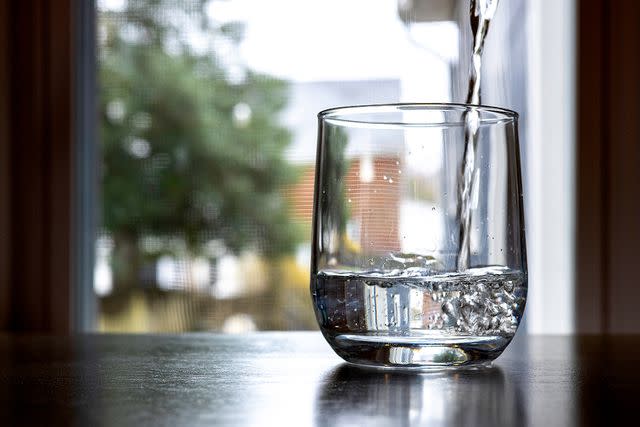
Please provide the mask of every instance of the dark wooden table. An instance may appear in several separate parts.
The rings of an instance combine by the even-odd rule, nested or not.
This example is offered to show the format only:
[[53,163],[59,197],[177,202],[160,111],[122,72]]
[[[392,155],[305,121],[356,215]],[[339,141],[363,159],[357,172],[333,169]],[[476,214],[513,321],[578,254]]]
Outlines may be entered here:
[[346,365],[332,352],[319,333],[280,332],[235,336],[192,334],[176,336],[142,335],[83,335],[69,339],[50,337],[0,336],[0,425],[77,425],[160,426],[233,425],[354,426],[463,425],[476,426],[523,425],[548,426],[609,424],[626,416],[640,418],[639,337],[530,337],[520,335],[492,367],[478,370],[446,371],[418,374],[365,370]]

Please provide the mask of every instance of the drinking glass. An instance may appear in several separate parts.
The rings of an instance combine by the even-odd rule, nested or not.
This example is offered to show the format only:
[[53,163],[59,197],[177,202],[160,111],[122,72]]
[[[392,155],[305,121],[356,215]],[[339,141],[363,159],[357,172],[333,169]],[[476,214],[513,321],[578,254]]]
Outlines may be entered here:
[[318,323],[325,338],[338,355],[351,363],[384,367],[422,368],[467,365],[487,362],[497,357],[511,341],[522,318],[527,292],[527,273],[520,160],[516,113],[502,108],[456,104],[392,104],[335,108],[319,112],[319,124],[314,203],[311,275],[311,294]]

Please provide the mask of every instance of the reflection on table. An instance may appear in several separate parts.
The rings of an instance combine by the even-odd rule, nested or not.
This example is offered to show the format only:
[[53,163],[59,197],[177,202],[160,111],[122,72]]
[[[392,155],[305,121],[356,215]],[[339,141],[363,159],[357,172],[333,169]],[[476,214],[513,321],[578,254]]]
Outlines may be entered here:
[[391,425],[398,426],[421,425],[465,425],[488,426],[521,424],[527,419],[521,392],[501,367],[493,366],[457,371],[451,370],[422,373],[410,373],[359,368],[348,364],[343,364],[331,371],[324,379],[316,399],[315,422],[317,426],[342,425]]

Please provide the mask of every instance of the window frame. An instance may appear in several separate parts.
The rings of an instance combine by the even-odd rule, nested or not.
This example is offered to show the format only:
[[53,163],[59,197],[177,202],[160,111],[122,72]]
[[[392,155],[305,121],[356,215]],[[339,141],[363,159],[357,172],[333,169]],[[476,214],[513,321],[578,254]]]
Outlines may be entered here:
[[4,48],[0,54],[0,74],[4,96],[0,104],[0,155],[2,159],[0,181],[0,230],[3,236],[0,248],[0,330],[63,335],[74,331],[91,329],[86,314],[77,315],[81,306],[84,313],[91,304],[88,269],[92,269],[93,235],[92,221],[95,216],[91,197],[95,197],[94,162],[90,164],[96,145],[91,137],[92,99],[96,96],[91,84],[95,68],[89,64],[96,59],[92,52],[93,38],[92,21],[93,1],[67,0],[44,2],[37,0],[26,0],[18,2],[4,2],[0,8],[0,42]]
[[[93,291],[93,257],[98,196],[97,164],[99,147],[96,137],[95,1],[74,0],[50,2],[23,0],[19,2],[0,2],[0,92],[7,95],[0,98],[0,265],[0,330],[63,334],[94,330],[96,301]],[[640,116],[640,107],[632,96],[639,91],[636,77],[640,70],[636,53],[640,30],[633,21],[640,6],[631,0],[612,2],[595,0],[587,3],[575,2],[576,22],[575,36],[577,57],[575,173],[575,272],[566,273],[575,276],[575,323],[577,332],[637,332],[633,302],[640,292],[634,281],[632,252],[623,250],[640,237],[640,201],[625,197],[640,178],[640,171],[633,165],[635,144],[640,137],[639,125],[628,117]]]

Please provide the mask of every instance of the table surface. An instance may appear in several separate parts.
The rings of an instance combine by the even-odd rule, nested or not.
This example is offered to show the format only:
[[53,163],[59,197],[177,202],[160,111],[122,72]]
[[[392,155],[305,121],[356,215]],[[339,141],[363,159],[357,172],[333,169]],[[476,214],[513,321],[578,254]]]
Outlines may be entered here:
[[0,425],[116,425],[153,426],[242,425],[253,426],[276,425],[314,426],[505,425],[599,425],[637,414],[640,403],[636,402],[640,384],[639,362],[640,337],[636,336],[533,336],[519,335],[492,367],[475,370],[453,370],[418,374],[361,369],[344,363],[330,349],[320,334],[315,332],[273,332],[235,336],[207,334],[163,335],[79,335],[71,338],[0,335]]

